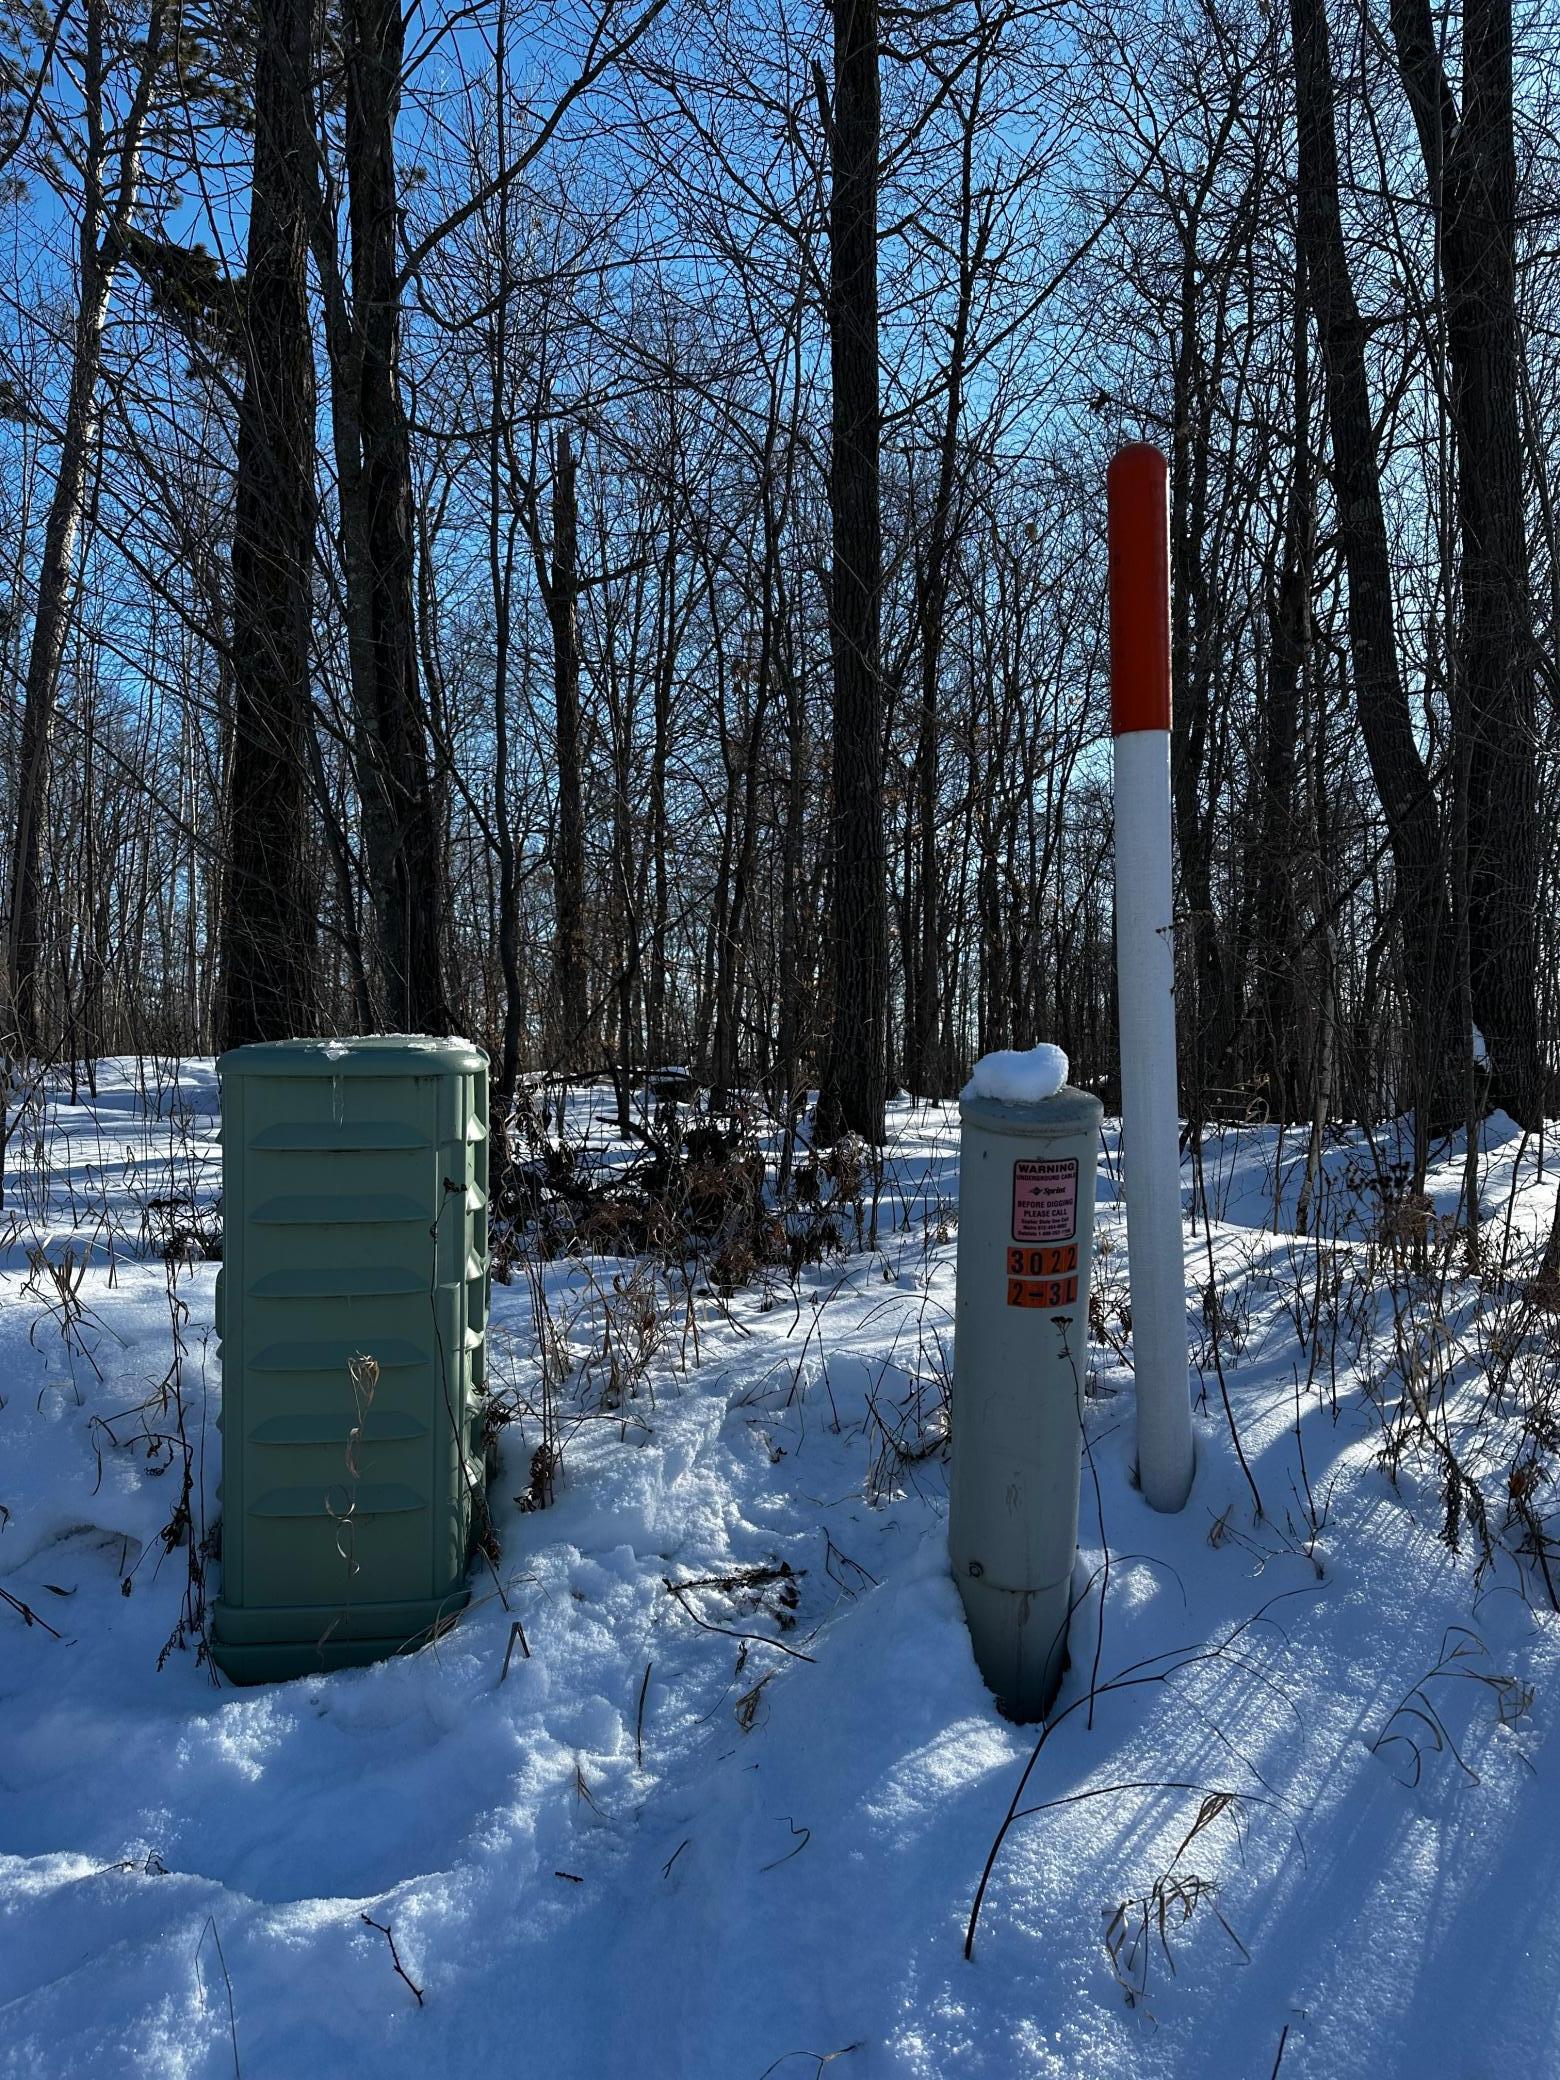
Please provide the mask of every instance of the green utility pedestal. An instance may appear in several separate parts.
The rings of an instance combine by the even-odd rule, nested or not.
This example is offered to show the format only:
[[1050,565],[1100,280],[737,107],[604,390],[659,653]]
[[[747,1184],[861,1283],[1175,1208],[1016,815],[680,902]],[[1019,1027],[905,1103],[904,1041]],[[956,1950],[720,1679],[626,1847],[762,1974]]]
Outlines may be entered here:
[[218,1278],[216,1316],[223,1366],[222,1587],[213,1612],[212,1654],[234,1682],[280,1679],[378,1659],[432,1637],[468,1600],[465,1572],[484,1477],[482,1404],[489,1299],[487,1057],[465,1040],[383,1036],[349,1041],[296,1041],[245,1046],[220,1057],[225,1260]]

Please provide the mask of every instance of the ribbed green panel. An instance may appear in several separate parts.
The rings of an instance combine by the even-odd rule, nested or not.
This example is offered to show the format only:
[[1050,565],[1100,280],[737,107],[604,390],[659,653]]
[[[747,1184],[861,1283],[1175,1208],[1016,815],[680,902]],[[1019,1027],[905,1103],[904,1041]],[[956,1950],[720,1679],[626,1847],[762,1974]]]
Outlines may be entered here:
[[[379,1658],[426,1638],[464,1604],[474,1501],[484,1477],[480,1444],[488,1301],[488,1085],[486,1057],[466,1041],[387,1036],[348,1042],[298,1041],[243,1047],[221,1057],[225,1256],[216,1294],[223,1371],[222,1588],[214,1610],[213,1654],[234,1681],[271,1680]],[[359,1355],[378,1361],[378,1379],[366,1404],[354,1388],[350,1364]]]

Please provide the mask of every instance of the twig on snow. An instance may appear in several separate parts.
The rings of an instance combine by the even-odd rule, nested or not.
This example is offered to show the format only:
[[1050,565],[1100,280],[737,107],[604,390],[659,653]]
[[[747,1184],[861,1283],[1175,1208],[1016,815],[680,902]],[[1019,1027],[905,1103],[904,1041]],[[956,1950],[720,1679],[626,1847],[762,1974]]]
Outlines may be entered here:
[[531,1658],[529,1646],[520,1620],[515,1618],[512,1622],[500,1677],[501,1684],[506,1678],[509,1672],[512,1655],[517,1641],[521,1647],[524,1658]]
[[367,1925],[385,1934],[390,1948],[394,1969],[412,1991],[420,2008],[425,2005],[423,1992],[410,1977],[403,1965],[396,1946],[391,1925],[377,1922],[366,1912],[362,1912],[359,1918]]
[[636,1722],[636,1768],[643,1769],[643,1729],[648,1687],[653,1663],[647,1662],[639,1694]]
[[241,2080],[241,2073],[233,1990],[214,1917],[208,1916],[197,1943],[195,1955],[196,1968],[199,1973],[200,1951],[204,1943],[206,1932],[210,1931],[222,1971],[226,1993],[234,2066],[235,2080]]
[[63,1636],[44,1620],[24,1602],[17,1598],[4,1588],[0,1586],[0,1599],[16,1611],[26,1625],[30,1627],[36,1625],[58,1641]]
[[814,2080],[821,2074],[825,2065],[862,2047],[859,2040],[827,2053],[799,2050],[783,2054],[769,2065],[760,2076],[758,2080],[769,2080],[769,2076],[777,2072],[779,2068],[793,2059],[810,2059],[814,2061]]
[[673,1583],[669,1578],[663,1577],[664,1586],[694,1623],[703,1629],[742,1641],[753,1641],[775,1649],[800,1661],[815,1662],[815,1657],[772,1637],[713,1624],[701,1618],[684,1599],[680,1592],[681,1585]]
[[760,1867],[760,1874],[773,1870],[801,1853],[810,1840],[810,1829],[804,1826],[799,1827],[790,1816],[785,1816],[793,1837],[800,1837],[795,1846],[783,1856]]

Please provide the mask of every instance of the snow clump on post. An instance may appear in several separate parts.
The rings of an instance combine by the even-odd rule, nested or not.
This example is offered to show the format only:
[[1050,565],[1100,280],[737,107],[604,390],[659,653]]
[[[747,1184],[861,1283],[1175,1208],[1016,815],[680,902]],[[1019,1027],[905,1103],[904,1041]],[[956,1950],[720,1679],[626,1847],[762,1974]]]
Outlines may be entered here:
[[1050,1043],[1040,1043],[1028,1051],[1000,1050],[987,1054],[976,1063],[971,1080],[960,1095],[965,1098],[982,1097],[1008,1103],[1029,1104],[1041,1102],[1056,1094],[1066,1083],[1069,1065],[1065,1052]]

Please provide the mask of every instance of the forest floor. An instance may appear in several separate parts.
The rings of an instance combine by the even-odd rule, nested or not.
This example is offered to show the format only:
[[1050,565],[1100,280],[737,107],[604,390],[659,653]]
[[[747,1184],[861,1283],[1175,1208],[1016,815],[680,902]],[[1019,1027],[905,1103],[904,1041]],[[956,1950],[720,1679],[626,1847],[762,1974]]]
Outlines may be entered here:
[[[947,1561],[942,1409],[952,1362],[957,1109],[896,1106],[876,1243],[717,1298],[640,1262],[558,1261],[494,1287],[492,1380],[514,1403],[492,1499],[501,1556],[448,1636],[393,1664],[249,1690],[219,1685],[180,1630],[218,1475],[212,1262],[177,1260],[209,1228],[217,1175],[212,1067],[115,1063],[12,1140],[0,1265],[0,2074],[56,2076],[531,2075],[558,2080],[1114,2080],[1351,2080],[1560,2074],[1560,1622],[1545,1586],[1559,1340],[1516,1281],[1555,1202],[1555,1169],[1501,1117],[1487,1123],[1480,1176],[1485,1270],[1471,1276],[1455,1226],[1463,1153],[1438,1149],[1426,1208],[1405,1202],[1389,1136],[1333,1135],[1308,1236],[1296,1231],[1305,1137],[1252,1128],[1213,1134],[1187,1239],[1199,1471],[1184,1513],[1158,1517],[1136,1492],[1122,1211],[1106,1132],[1072,1668],[964,1947],[978,1883],[1038,1736],[1001,1718],[977,1675]],[[562,1466],[550,1507],[522,1509],[538,1438],[539,1337],[553,1348]],[[185,1464],[195,1539],[178,1541]]]

